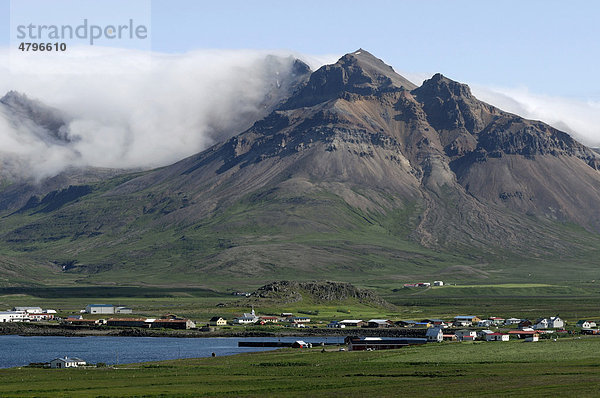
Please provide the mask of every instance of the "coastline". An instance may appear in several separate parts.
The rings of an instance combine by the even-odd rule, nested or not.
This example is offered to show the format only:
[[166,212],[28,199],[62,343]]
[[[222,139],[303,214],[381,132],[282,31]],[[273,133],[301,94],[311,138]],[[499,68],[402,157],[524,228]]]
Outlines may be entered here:
[[366,335],[380,337],[392,337],[407,336],[406,330],[398,328],[382,329],[371,329],[351,328],[343,329],[321,328],[275,328],[269,331],[240,328],[226,329],[213,328],[209,331],[204,331],[197,329],[180,330],[174,329],[146,329],[131,327],[110,327],[102,326],[96,327],[38,323],[2,323],[0,327],[0,335],[45,336],[81,337],[96,336],[127,337],[163,337],[186,338],[235,337],[282,337],[291,336],[306,337],[313,336],[317,337],[338,336],[362,336]]

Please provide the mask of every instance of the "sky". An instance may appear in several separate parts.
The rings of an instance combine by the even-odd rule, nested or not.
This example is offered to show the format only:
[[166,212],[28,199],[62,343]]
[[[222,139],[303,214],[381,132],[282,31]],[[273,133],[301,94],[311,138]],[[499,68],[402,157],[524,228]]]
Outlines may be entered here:
[[[260,113],[259,102],[272,87],[274,73],[289,74],[289,54],[307,61],[315,69],[361,47],[393,66],[395,70],[417,84],[439,72],[452,79],[468,84],[478,98],[524,117],[542,120],[570,133],[588,145],[600,147],[600,80],[596,76],[600,58],[600,23],[600,2],[537,0],[520,1],[432,0],[319,0],[288,1],[106,0],[12,0],[0,0],[0,97],[8,90],[15,89],[56,108],[71,110],[70,132],[75,138],[71,147],[39,140],[39,132],[31,133],[31,126],[0,116],[0,151],[11,151],[29,160],[25,167],[55,173],[70,164],[109,167],[150,167],[164,165],[197,152],[233,134]],[[36,71],[24,73],[11,57],[17,46],[14,26],[30,18],[40,23],[55,24],[80,21],[83,16],[104,25],[131,18],[150,27],[147,40],[120,41],[123,50],[109,56],[102,45],[114,46],[115,40],[83,46],[85,58],[73,58],[66,54],[34,54]],[[152,64],[147,71],[129,67],[142,64],[151,54]],[[245,109],[244,117],[232,121],[230,115],[238,109]],[[74,69],[76,64],[86,73],[63,73]],[[267,53],[281,56],[277,61],[265,59]],[[40,152],[48,162],[39,165]]]
[[[195,0],[151,0],[152,49],[159,52],[180,53],[197,49],[246,49],[291,50],[306,54],[325,55],[342,55],[361,47],[378,56],[398,70],[408,73],[431,75],[440,72],[454,79],[473,84],[508,87],[525,87],[537,93],[582,99],[600,100],[600,80],[594,78],[600,59],[600,25],[597,21],[600,14],[600,2],[588,1],[518,0],[490,1],[466,0],[372,0],[368,2],[353,0],[306,0],[293,2],[262,0],[199,1]],[[0,0],[0,45],[8,45],[9,0]],[[68,6],[61,10],[61,1],[44,0],[63,12],[68,12]]]

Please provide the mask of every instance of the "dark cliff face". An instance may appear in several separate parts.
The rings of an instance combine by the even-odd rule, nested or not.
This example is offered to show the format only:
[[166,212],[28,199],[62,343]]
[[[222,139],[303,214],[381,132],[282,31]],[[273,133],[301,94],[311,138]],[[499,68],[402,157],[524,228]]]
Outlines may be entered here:
[[11,115],[11,121],[16,124],[29,123],[33,123],[33,132],[37,134],[42,140],[54,143],[69,143],[73,139],[69,134],[67,126],[68,118],[59,110],[49,107],[38,101],[30,99],[26,95],[13,91],[9,91],[5,96],[0,99],[0,105],[5,107],[7,114]]
[[392,68],[366,51],[360,49],[353,53],[346,54],[336,64],[323,66],[312,74],[306,86],[284,104],[283,109],[291,109],[311,106],[334,99],[339,98],[345,93],[350,93],[362,95],[374,95],[380,93],[403,89],[410,90],[417,86],[394,72]]

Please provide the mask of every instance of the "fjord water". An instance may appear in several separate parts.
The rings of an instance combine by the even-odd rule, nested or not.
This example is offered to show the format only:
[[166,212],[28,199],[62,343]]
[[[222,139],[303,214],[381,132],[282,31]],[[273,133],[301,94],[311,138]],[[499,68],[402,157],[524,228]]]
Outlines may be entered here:
[[293,342],[297,340],[303,340],[314,344],[322,342],[335,343],[343,343],[343,337],[299,337],[207,338],[132,337],[120,337],[98,336],[82,337],[2,335],[0,339],[0,368],[4,368],[28,365],[30,363],[48,362],[55,358],[67,356],[80,358],[90,363],[104,362],[109,365],[185,358],[210,357],[214,351],[217,356],[230,355],[248,352],[272,350],[276,348],[254,347],[238,347],[238,341],[270,341]]

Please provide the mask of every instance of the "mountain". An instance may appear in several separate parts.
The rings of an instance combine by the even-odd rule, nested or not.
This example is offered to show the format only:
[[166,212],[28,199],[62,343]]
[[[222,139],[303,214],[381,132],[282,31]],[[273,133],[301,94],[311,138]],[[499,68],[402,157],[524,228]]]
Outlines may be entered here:
[[28,98],[26,95],[15,91],[9,91],[4,97],[0,98],[0,111],[6,115],[9,115],[9,120],[18,127],[23,127],[27,128],[45,142],[55,144],[65,144],[71,142],[71,138],[68,131],[68,117],[59,110],[48,106],[39,101]]
[[477,100],[467,86],[437,74],[418,87],[362,48],[312,73],[307,81],[270,114],[239,135],[170,166],[93,185],[84,190],[59,191],[50,197],[31,199],[26,206],[0,220],[2,243],[0,251],[12,256],[33,259],[82,282],[176,283],[217,284],[262,283],[270,280],[327,278],[364,283],[389,284],[396,280],[426,276],[472,279],[521,280],[534,272],[546,280],[568,277],[597,278],[596,258],[600,245],[600,156],[565,133],[538,121],[527,120]]
[[[6,148],[0,148],[0,212],[18,209],[30,200],[40,199],[45,195],[75,185],[95,183],[120,174],[140,170],[134,165],[128,170],[84,166],[89,163],[87,145],[80,146],[83,140],[90,139],[81,137],[71,131],[70,127],[71,123],[89,123],[90,120],[69,114],[69,109],[57,109],[17,91],[10,91],[0,99],[0,124],[5,121],[7,130]],[[254,67],[259,73],[262,92],[253,99],[244,101],[236,97],[236,113],[228,116],[228,121],[220,123],[221,116],[207,117],[205,124],[209,126],[207,136],[207,142],[222,136],[228,138],[248,128],[274,110],[295,91],[308,80],[310,69],[305,63],[295,58],[268,55],[258,61]],[[32,165],[40,165],[40,158],[52,160],[48,171],[38,168],[32,172]],[[127,153],[127,148],[120,148],[113,144],[111,149],[116,152],[123,151],[122,157]],[[30,148],[42,148],[48,150],[38,153]],[[203,116],[189,115],[190,118]],[[51,176],[42,178],[41,174]]]

